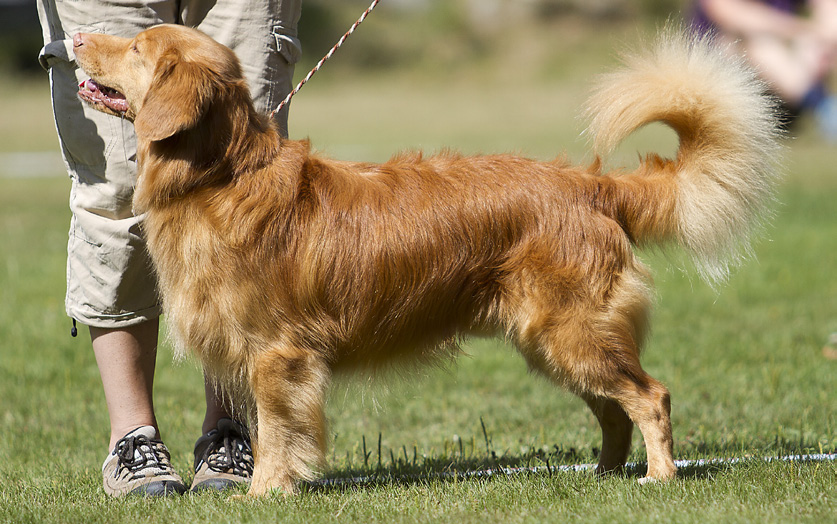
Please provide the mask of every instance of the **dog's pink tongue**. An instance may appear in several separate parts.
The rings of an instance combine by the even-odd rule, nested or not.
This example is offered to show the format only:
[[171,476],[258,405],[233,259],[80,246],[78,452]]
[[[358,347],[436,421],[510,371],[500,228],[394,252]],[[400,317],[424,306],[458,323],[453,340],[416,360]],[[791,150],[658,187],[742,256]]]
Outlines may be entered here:
[[94,99],[117,111],[128,111],[128,106],[127,101],[122,93],[109,88],[102,89],[93,79],[87,79],[79,84],[79,89],[90,93]]
[[95,93],[100,91],[98,84],[91,79],[87,79],[79,84],[80,88],[88,90]]

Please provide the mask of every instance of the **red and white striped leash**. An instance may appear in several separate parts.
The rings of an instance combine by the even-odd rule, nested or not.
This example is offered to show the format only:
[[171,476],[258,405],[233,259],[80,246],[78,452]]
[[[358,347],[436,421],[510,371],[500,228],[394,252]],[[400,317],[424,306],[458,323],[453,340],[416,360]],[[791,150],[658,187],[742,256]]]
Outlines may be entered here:
[[288,104],[291,99],[303,86],[343,44],[346,40],[365,19],[377,5],[380,0],[373,0],[371,4],[362,14],[359,18],[339,40],[331,49],[312,69],[274,110],[270,114],[271,120],[277,112],[282,110],[284,106]]

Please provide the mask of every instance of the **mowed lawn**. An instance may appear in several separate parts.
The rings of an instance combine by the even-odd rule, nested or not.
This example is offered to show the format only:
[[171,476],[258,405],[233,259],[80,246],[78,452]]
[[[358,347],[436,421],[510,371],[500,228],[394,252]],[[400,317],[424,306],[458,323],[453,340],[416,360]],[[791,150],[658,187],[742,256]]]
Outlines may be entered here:
[[[743,463],[688,469],[671,483],[639,487],[636,474],[596,481],[588,472],[526,474],[465,479],[443,475],[450,471],[473,471],[498,465],[537,466],[595,462],[600,440],[599,428],[583,402],[528,373],[522,360],[503,341],[471,341],[457,362],[358,384],[342,380],[333,386],[328,409],[331,439],[325,477],[395,477],[400,480],[334,488],[310,487],[297,497],[244,502],[210,494],[163,500],[109,500],[101,490],[100,466],[105,457],[108,421],[97,370],[85,329],[73,340],[63,306],[68,182],[59,169],[49,178],[0,177],[0,522],[564,522],[836,522],[837,465],[833,462],[765,464],[760,457],[837,452],[836,364],[820,351],[828,335],[837,330],[837,151],[805,127],[797,138],[788,141],[775,219],[756,246],[756,256],[716,291],[700,281],[676,255],[642,254],[654,270],[658,294],[652,336],[642,359],[647,370],[671,389],[676,459],[752,457]],[[579,68],[579,73],[524,82],[487,74],[450,78],[328,78],[326,70],[293,100],[291,136],[310,137],[315,148],[341,158],[379,160],[410,146],[433,152],[449,147],[470,153],[512,151],[546,160],[565,151],[574,162],[592,161],[577,117],[589,76],[613,62],[609,56]],[[159,350],[155,396],[161,428],[177,469],[189,481],[193,444],[202,420],[202,380],[194,362],[173,363],[169,346]],[[44,82],[0,87],[4,125],[0,133],[0,152],[55,148]],[[610,160],[613,165],[636,165],[636,150],[672,152],[677,142],[666,130],[650,129],[631,141]],[[631,462],[646,460],[640,434],[636,431]]]

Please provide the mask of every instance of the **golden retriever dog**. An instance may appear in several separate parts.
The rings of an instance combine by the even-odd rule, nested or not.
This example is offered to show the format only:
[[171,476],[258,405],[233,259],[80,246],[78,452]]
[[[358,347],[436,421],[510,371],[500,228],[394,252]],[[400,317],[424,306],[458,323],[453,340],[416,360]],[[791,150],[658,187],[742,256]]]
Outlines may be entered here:
[[513,156],[403,153],[382,164],[330,160],[312,152],[308,142],[283,139],[267,116],[256,112],[235,53],[194,29],[162,24],[129,39],[97,34],[74,35],[76,61],[92,79],[81,83],[79,96],[96,108],[133,120],[138,138],[139,170],[134,207],[145,215],[144,231],[158,275],[164,306],[178,351],[189,349],[226,390],[242,397],[254,432],[255,468],[249,495],[262,495],[276,487],[290,494],[322,464],[326,442],[324,395],[335,373],[375,370],[452,355],[462,336],[502,336],[515,345],[532,370],[585,399],[600,424],[603,438],[597,473],[617,472],[627,460],[634,423],[640,429],[648,452],[647,481],[674,478],[669,391],[640,367],[640,352],[647,331],[651,293],[650,275],[634,254],[634,246],[683,245],[706,280],[718,281],[747,253],[748,237],[764,220],[772,197],[777,149],[773,104],[751,72],[705,39],[668,30],[650,52],[627,57],[619,70],[602,78],[589,103],[590,131],[598,152],[604,155],[635,129],[655,120],[669,125],[680,137],[676,159],[648,155],[635,170],[605,173],[598,160],[589,167],[573,167],[564,160],[544,162]]

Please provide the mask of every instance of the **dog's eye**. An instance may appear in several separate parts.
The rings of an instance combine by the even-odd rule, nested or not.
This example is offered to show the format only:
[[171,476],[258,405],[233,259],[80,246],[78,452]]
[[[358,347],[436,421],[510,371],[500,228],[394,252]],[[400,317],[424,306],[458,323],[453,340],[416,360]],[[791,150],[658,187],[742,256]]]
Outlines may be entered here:
[[130,47],[130,50],[134,53],[138,53],[138,50],[136,42],[133,42]]

